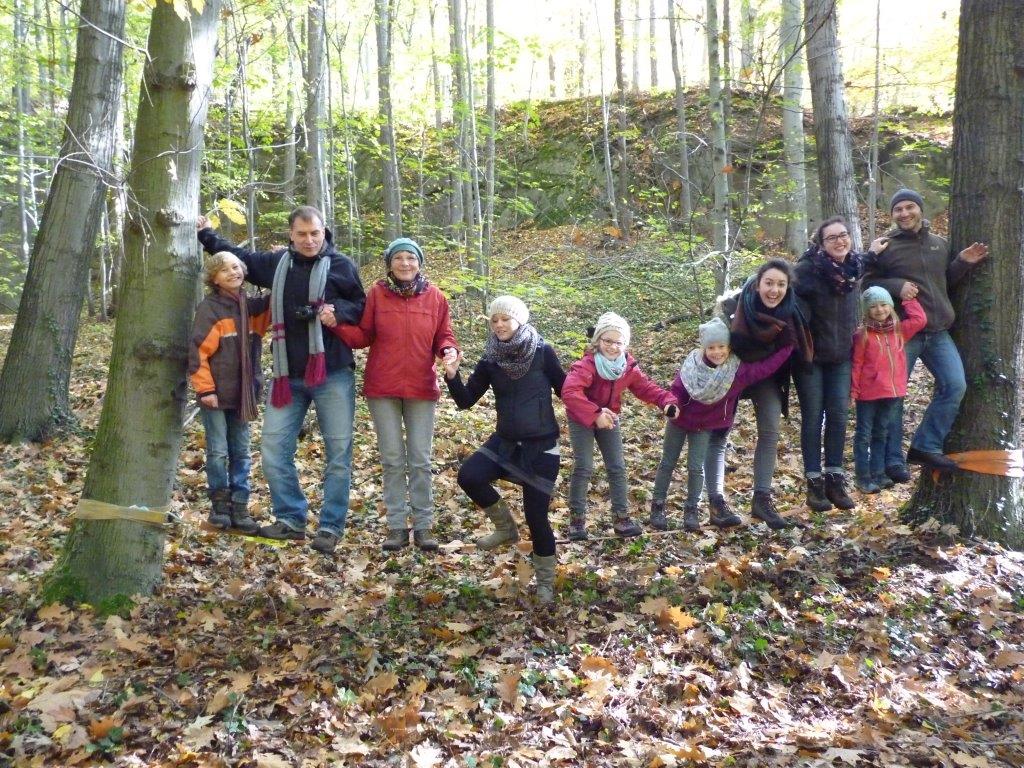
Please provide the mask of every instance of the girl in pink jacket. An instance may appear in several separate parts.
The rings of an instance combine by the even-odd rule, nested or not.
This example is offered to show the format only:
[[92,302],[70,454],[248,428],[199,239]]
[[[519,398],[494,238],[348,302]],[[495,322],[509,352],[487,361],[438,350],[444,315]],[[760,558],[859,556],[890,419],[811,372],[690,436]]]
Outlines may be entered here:
[[854,336],[851,395],[856,402],[856,427],[854,439],[855,484],[861,493],[875,493],[894,484],[885,471],[886,447],[890,421],[900,412],[899,403],[906,394],[908,375],[904,345],[928,323],[924,311],[916,298],[901,302],[907,318],[901,320],[895,311],[893,299],[886,289],[875,285],[862,292],[863,323]]
[[572,365],[563,385],[561,394],[569,419],[569,430],[574,459],[569,492],[570,520],[568,539],[575,541],[587,539],[586,524],[587,493],[593,472],[594,442],[601,451],[610,490],[614,532],[620,537],[637,536],[643,531],[629,516],[628,491],[619,420],[622,393],[628,389],[644,402],[657,406],[670,417],[676,414],[676,398],[647,377],[627,350],[630,339],[630,328],[625,319],[608,311],[599,317],[584,357]]

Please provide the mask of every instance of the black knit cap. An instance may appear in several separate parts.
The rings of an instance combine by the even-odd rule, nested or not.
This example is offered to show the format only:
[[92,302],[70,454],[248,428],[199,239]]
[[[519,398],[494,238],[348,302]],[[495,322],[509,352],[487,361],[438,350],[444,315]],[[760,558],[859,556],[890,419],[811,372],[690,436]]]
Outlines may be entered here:
[[892,196],[890,203],[890,212],[899,202],[908,201],[915,202],[923,212],[924,208],[924,201],[921,195],[917,192],[913,190],[905,188],[901,188]]

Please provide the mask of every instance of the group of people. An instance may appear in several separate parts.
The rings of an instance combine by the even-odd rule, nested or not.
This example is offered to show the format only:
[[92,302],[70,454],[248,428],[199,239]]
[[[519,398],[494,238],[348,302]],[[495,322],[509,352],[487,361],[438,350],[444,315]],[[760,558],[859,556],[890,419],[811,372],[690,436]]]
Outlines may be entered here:
[[[777,530],[788,525],[771,500],[780,422],[787,409],[789,381],[796,383],[801,413],[801,442],[809,506],[816,510],[855,506],[847,491],[843,456],[850,394],[856,399],[855,483],[864,494],[910,478],[902,452],[902,400],[914,363],[920,357],[936,379],[935,395],[915,435],[906,459],[942,470],[952,467],[942,448],[965,389],[963,366],[947,331],[954,320],[947,289],[988,254],[978,242],[951,258],[944,240],[930,233],[919,194],[901,189],[892,199],[894,229],[863,254],[852,252],[849,231],[841,217],[825,220],[796,266],[783,259],[769,259],[699,327],[699,346],[684,357],[669,389],[652,382],[629,352],[630,323],[611,311],[599,316],[584,355],[565,372],[555,351],[530,322],[529,308],[516,296],[498,296],[488,306],[490,330],[482,356],[464,382],[460,372],[463,354],[452,331],[447,299],[424,275],[424,252],[411,238],[395,239],[384,251],[385,276],[365,292],[354,264],[337,250],[318,210],[303,205],[289,215],[289,248],[258,252],[236,246],[219,236],[200,215],[196,235],[207,253],[206,281],[211,291],[196,312],[189,369],[205,428],[210,524],[276,539],[304,540],[308,510],[295,462],[298,434],[310,405],[315,407],[326,454],[322,507],[313,549],[330,555],[343,533],[348,510],[354,418],[354,349],[369,347],[363,389],[378,439],[388,531],[382,549],[396,552],[412,543],[423,551],[435,550],[431,464],[440,364],[449,394],[461,410],[472,407],[491,389],[495,401],[496,431],[459,467],[458,484],[492,522],[494,531],[475,542],[485,550],[519,541],[515,518],[493,482],[503,478],[522,487],[524,518],[530,531],[538,600],[553,600],[557,541],[548,514],[560,466],[560,432],[552,397],[565,402],[574,461],[569,490],[569,540],[587,539],[587,503],[596,447],[602,455],[609,487],[613,531],[624,538],[643,532],[631,515],[619,416],[625,390],[661,410],[666,418],[662,456],[654,483],[648,525],[657,530],[669,529],[668,490],[683,447],[687,446],[687,481],[682,527],[689,532],[700,527],[699,504],[706,482],[711,524],[724,529],[742,523],[723,493],[727,440],[741,397],[752,400],[757,424],[751,515]],[[275,522],[260,527],[248,513],[250,459],[248,425],[256,416],[261,383],[260,339],[269,329],[274,370],[262,429],[262,460]],[[246,296],[243,281],[271,289],[270,295]]]

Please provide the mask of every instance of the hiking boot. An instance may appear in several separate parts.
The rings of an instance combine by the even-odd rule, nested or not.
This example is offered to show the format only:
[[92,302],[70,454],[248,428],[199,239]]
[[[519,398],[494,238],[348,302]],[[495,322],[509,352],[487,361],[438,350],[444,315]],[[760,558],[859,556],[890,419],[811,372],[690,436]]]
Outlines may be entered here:
[[874,479],[870,477],[857,476],[855,480],[855,487],[860,493],[867,494],[874,494],[880,492],[881,488],[879,484]]
[[554,599],[554,586],[555,568],[557,555],[545,556],[539,556],[533,553],[532,560],[535,569],[537,602],[541,604],[550,604]]
[[319,531],[312,541],[310,545],[312,549],[326,555],[332,555],[340,538],[337,534],[329,531]]
[[872,478],[873,482],[881,489],[888,489],[894,487],[896,481],[888,476],[885,472],[882,473]]
[[296,529],[280,521],[268,525],[260,527],[257,534],[262,537],[277,540],[290,540],[301,541],[305,540],[305,531]]
[[248,508],[248,501],[232,500],[230,516],[232,528],[246,534],[252,534],[258,532],[260,525],[249,515]]
[[902,465],[891,465],[886,467],[885,471],[885,475],[895,483],[908,483],[911,479],[911,475],[907,467]]
[[211,502],[211,510],[208,517],[208,522],[210,526],[220,529],[228,529],[231,525],[231,509],[230,490],[226,489],[219,489],[209,493],[209,497]]
[[806,478],[806,500],[807,504],[813,511],[822,512],[830,510],[833,506],[830,500],[826,496],[824,477],[820,476]]
[[588,539],[588,534],[586,530],[586,519],[584,515],[571,514],[567,534],[568,541],[583,541]]
[[698,507],[696,505],[684,505],[683,530],[690,532],[695,532],[700,530]]
[[651,501],[651,506],[649,520],[649,525],[656,530],[665,531],[669,528],[665,510],[665,499],[656,499]]
[[843,510],[851,510],[856,507],[856,503],[848,494],[846,487],[846,478],[844,474],[840,472],[832,472],[824,474],[825,494],[828,500],[837,508]]
[[768,527],[774,530],[780,530],[789,526],[789,523],[779,515],[771,495],[769,492],[759,491],[755,491],[752,501],[751,512],[752,516],[766,523]]
[[957,469],[958,465],[942,453],[928,452],[912,447],[908,450],[907,459],[908,463],[913,463],[928,467],[940,471],[951,471]]
[[383,551],[397,551],[409,545],[409,530],[405,528],[401,529],[390,529],[388,536],[382,544]]
[[431,535],[430,530],[413,530],[413,540],[416,547],[423,551],[435,551],[439,549],[439,544]]
[[641,535],[642,531],[641,527],[636,523],[627,515],[624,515],[615,519],[613,523],[613,530],[615,534],[621,537],[633,537]]
[[475,542],[478,548],[486,550],[492,550],[504,544],[514,544],[520,540],[516,524],[505,502],[500,500],[494,504],[484,509],[485,513],[495,527],[495,531],[487,536],[479,538]]
[[709,500],[711,509],[710,514],[710,523],[714,526],[720,528],[727,528],[736,526],[742,524],[742,519],[729,505],[726,499],[721,495],[712,495]]

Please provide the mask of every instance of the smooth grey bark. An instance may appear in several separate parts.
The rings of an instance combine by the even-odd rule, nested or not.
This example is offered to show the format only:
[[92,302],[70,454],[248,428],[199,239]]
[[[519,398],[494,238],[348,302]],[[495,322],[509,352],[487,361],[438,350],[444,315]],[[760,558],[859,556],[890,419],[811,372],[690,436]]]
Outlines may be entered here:
[[[950,204],[950,246],[955,253],[975,242],[988,242],[991,256],[976,268],[951,292],[958,319],[952,333],[962,356],[969,385],[947,445],[948,450],[1020,449],[1022,436],[1022,391],[1019,384],[1024,373],[1024,161],[1024,22],[1020,0],[963,0],[961,7],[953,129],[953,165]],[[930,516],[958,525],[964,536],[994,539],[1014,549],[1024,548],[1024,480],[964,471],[935,476],[924,471],[906,512],[910,520],[921,520]]]
[[876,228],[878,197],[879,151],[880,115],[879,109],[880,87],[881,52],[880,38],[881,32],[881,0],[876,0],[875,39],[875,61],[872,128],[870,143],[868,174],[868,221],[867,228],[869,241],[873,239]]
[[112,170],[123,67],[123,46],[116,41],[124,36],[125,12],[122,0],[82,0],[76,62],[63,141],[33,249],[19,308],[0,379],[0,439],[7,441],[18,439],[42,440],[71,415],[68,394],[71,364],[87,282],[89,261],[93,254],[107,188],[113,181]]
[[632,216],[629,187],[630,181],[626,134],[628,127],[628,120],[626,106],[626,86],[624,68],[624,27],[622,13],[622,0],[614,0],[615,46],[615,63],[618,106],[617,113],[617,137],[619,160],[617,179],[616,203],[618,226],[622,239],[630,238],[632,227]]
[[486,147],[485,194],[486,204],[483,221],[483,259],[489,266],[493,244],[496,152],[496,85],[494,0],[485,0],[486,24]]
[[801,102],[803,90],[803,80],[802,11],[801,0],[782,0],[782,19],[780,32],[783,69],[782,123],[783,141],[783,165],[786,179],[784,189],[786,208],[786,249],[791,255],[801,254],[806,247],[808,234],[805,141],[803,120],[804,114]]
[[657,40],[656,10],[655,5],[656,0],[650,0],[648,9],[649,17],[648,43],[650,72],[650,86],[652,90],[658,88],[658,71]]
[[634,94],[640,93],[640,68],[639,64],[640,58],[640,0],[634,0],[633,7],[633,16],[631,28],[632,34],[632,43],[631,47],[632,61],[632,68],[631,89]]
[[740,55],[740,77],[746,81],[750,81],[754,63],[754,35],[756,20],[756,10],[751,0],[741,0],[740,9],[741,24],[740,35],[741,40]]
[[305,122],[306,150],[305,178],[306,182],[306,203],[327,214],[327,197],[324,150],[325,83],[326,77],[324,34],[325,18],[324,0],[310,0],[306,19],[307,41],[305,74],[306,96]]
[[716,267],[716,288],[721,294],[728,285],[730,237],[728,155],[721,74],[717,0],[706,0],[706,32],[709,68],[709,116],[711,124],[710,139],[712,156],[713,188],[712,224],[713,228],[712,245],[720,254]]
[[402,203],[394,129],[391,88],[392,42],[391,44],[393,0],[375,0],[375,22],[377,54],[378,116],[380,128],[381,163],[382,167],[384,214],[384,240],[389,241],[402,235]]
[[667,0],[667,14],[669,29],[672,68],[674,81],[674,100],[676,115],[677,140],[679,161],[679,191],[680,219],[688,222],[692,214],[692,203],[687,132],[687,120],[686,103],[681,63],[682,53],[678,37],[675,14],[675,0]]
[[805,16],[806,51],[810,77],[822,217],[838,215],[846,219],[855,250],[862,250],[862,240],[856,192],[851,139],[844,96],[844,83],[839,53],[837,26],[836,0],[804,0]]
[[[160,2],[154,7],[144,76],[128,183],[132,192],[127,235],[124,295],[115,330],[106,392],[82,497],[124,508],[134,504],[157,509],[169,504],[179,457],[182,420],[187,390],[185,379],[190,328],[200,267],[195,230],[203,136],[211,87],[219,1],[207,0],[203,12],[180,20],[171,4]],[[94,604],[117,596],[150,593],[162,579],[165,529],[150,524],[121,519],[103,520],[75,519],[62,556],[49,575],[49,583],[68,595]]]

